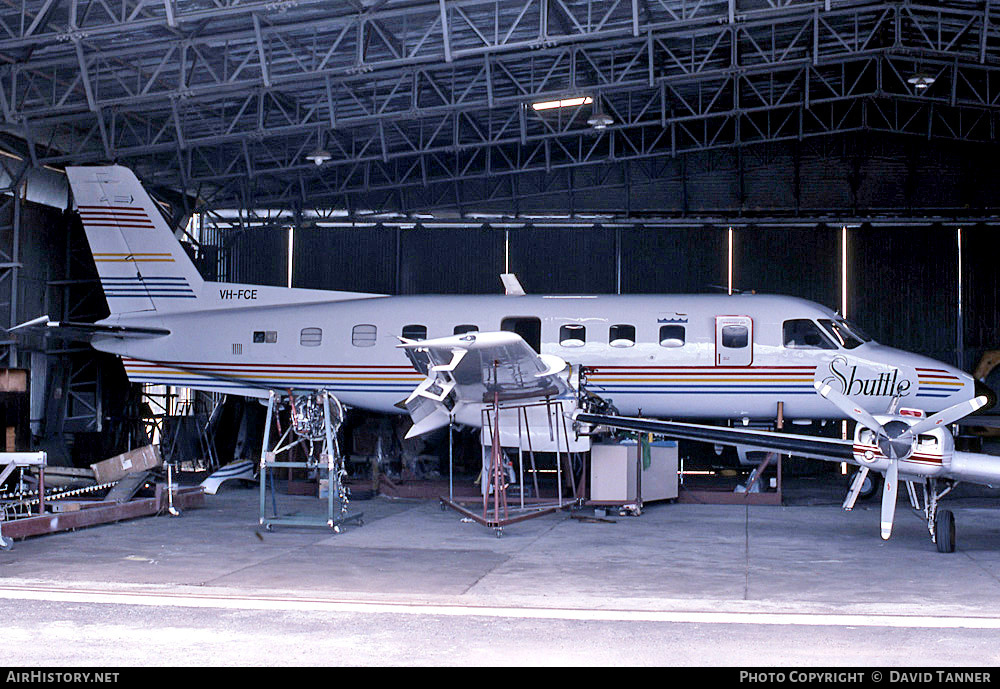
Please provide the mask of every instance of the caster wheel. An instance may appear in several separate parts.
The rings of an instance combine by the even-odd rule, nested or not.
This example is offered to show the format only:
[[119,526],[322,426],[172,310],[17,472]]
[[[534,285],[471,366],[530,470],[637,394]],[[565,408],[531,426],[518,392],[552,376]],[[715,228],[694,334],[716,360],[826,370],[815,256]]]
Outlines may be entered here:
[[442,512],[445,511],[446,511],[447,507],[445,503],[444,502],[440,502],[439,505],[439,507]]
[[265,529],[267,532],[271,532],[272,530],[272,526],[271,524],[267,524],[266,526],[265,524]]
[[7,537],[0,536],[0,550],[5,551],[10,551],[13,547],[13,539],[5,538]]
[[937,515],[935,521],[936,544],[938,552],[947,553],[951,553],[955,551],[955,525],[953,513],[948,510],[940,510]]

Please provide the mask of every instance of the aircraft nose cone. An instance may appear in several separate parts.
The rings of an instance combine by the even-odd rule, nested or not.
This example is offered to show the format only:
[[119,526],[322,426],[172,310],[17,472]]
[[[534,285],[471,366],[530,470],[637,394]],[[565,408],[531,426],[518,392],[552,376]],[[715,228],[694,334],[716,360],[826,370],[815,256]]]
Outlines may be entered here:
[[975,396],[986,396],[988,400],[985,406],[976,412],[974,413],[982,413],[991,409],[997,404],[998,398],[997,393],[990,387],[980,380],[975,380]]

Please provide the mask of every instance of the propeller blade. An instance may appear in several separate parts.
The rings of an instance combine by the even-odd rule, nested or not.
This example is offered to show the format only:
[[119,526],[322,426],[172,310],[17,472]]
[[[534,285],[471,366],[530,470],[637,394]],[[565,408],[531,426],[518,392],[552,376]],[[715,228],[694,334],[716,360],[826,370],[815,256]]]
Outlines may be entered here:
[[898,483],[898,461],[891,461],[885,475],[883,486],[882,502],[881,507],[881,539],[888,540],[891,535],[893,525]]
[[985,406],[989,400],[986,396],[979,396],[970,400],[964,401],[936,413],[916,423],[909,428],[909,433],[914,436],[931,429],[945,425],[949,425],[974,412]]
[[873,416],[860,406],[856,404],[843,394],[835,390],[830,385],[816,380],[814,386],[820,395],[831,402],[849,417],[881,436],[887,435],[882,426]]

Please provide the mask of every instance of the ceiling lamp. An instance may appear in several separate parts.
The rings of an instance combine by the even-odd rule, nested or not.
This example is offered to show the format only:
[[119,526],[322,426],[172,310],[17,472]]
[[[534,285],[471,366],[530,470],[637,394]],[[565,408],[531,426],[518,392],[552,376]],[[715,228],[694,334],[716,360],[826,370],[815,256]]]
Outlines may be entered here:
[[305,159],[312,161],[317,166],[319,166],[333,158],[330,153],[324,149],[319,149],[307,155]]
[[907,79],[907,82],[913,86],[916,90],[920,91],[925,90],[934,83],[935,78],[929,74],[921,71],[916,73]]
[[614,120],[604,112],[601,106],[599,97],[594,106],[592,116],[586,121],[594,130],[602,130],[614,123]]

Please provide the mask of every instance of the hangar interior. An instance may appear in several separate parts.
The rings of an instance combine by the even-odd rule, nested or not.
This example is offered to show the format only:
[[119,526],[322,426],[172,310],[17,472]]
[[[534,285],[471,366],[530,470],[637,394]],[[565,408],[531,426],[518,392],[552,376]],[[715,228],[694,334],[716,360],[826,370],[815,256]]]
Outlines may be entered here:
[[[500,273],[514,273],[531,294],[778,293],[806,298],[846,314],[879,342],[928,356],[970,372],[1000,343],[995,245],[1000,24],[991,2],[881,2],[822,0],[547,0],[149,1],[28,0],[0,7],[1,103],[0,320],[12,327],[40,316],[91,324],[109,313],[63,170],[66,166],[119,164],[136,171],[206,280],[392,294],[501,294]],[[70,340],[18,333],[2,342],[3,367],[28,373],[6,393],[7,451],[46,449],[50,465],[80,468],[159,439],[170,456],[199,460],[198,469],[259,454],[263,407],[181,389],[130,385],[119,359]],[[346,444],[365,446],[386,418],[357,411],[351,418]],[[206,436],[208,421],[225,430]],[[998,371],[985,379],[998,389]]]

